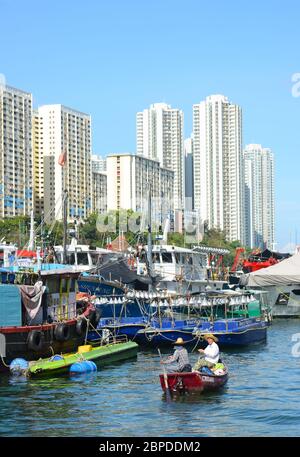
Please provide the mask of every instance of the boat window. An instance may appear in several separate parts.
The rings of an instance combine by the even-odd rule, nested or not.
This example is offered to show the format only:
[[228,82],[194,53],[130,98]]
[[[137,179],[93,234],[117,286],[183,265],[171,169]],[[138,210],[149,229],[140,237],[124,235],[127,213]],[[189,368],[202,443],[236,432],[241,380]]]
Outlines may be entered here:
[[165,263],[172,263],[172,253],[164,252],[162,254],[162,262]]
[[61,292],[63,293],[67,293],[68,291],[68,282],[69,282],[68,278],[61,278]]
[[280,293],[278,296],[275,304],[278,305],[288,305],[288,303],[290,294],[289,292],[287,293]]
[[180,264],[181,262],[180,258],[180,254],[179,253],[175,253],[175,260],[177,264]]
[[75,255],[74,253],[71,253],[67,254],[67,264],[72,265],[76,264],[75,263]]
[[193,265],[193,257],[191,256],[187,256],[187,258],[188,264]]
[[70,281],[70,292],[75,292],[76,290],[76,280],[75,278],[71,278]]
[[60,292],[59,291],[59,282],[57,281],[57,277],[53,277],[51,278],[47,278],[46,283],[46,284],[48,291],[51,294]]
[[296,295],[300,295],[300,289],[294,289],[293,288],[292,293]]
[[[98,264],[99,254],[100,253],[90,253],[92,261],[93,266],[94,265],[97,265]],[[99,264],[101,263],[100,261]]]
[[146,253],[143,251],[140,256],[140,262],[145,263],[146,261]]
[[77,265],[87,265],[89,264],[88,259],[87,253],[79,252],[77,252]]
[[160,258],[159,253],[153,253],[152,256],[152,262],[155,263],[160,263]]

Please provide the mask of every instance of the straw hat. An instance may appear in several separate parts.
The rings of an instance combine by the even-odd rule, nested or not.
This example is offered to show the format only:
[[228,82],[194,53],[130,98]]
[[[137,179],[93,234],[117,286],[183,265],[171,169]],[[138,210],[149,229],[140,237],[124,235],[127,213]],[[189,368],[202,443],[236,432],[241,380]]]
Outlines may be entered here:
[[183,345],[184,343],[184,342],[183,338],[179,337],[180,338],[176,338],[178,339],[172,344],[177,345]]
[[206,341],[209,337],[210,338],[214,340],[214,342],[218,342],[218,338],[212,334],[208,333],[210,334],[207,334],[203,335],[203,337]]

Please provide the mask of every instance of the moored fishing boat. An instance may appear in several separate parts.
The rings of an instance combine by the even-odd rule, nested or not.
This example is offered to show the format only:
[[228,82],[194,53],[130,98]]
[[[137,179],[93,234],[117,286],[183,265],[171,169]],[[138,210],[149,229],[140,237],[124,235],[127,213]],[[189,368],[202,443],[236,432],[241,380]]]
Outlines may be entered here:
[[162,389],[165,393],[167,390],[171,393],[200,392],[216,390],[220,388],[225,385],[228,379],[228,370],[225,366],[224,374],[219,375],[213,374],[202,373],[198,371],[190,372],[183,372],[165,373],[159,375]]
[[[0,283],[0,371],[7,370],[9,365],[12,360],[19,357],[34,360],[56,353],[74,351],[84,340],[87,328],[87,321],[94,312],[94,307],[91,303],[86,302],[83,309],[78,313],[76,301],[76,283],[79,273],[74,267],[52,264],[43,264],[25,268],[15,267],[1,268]],[[94,318],[93,323],[97,325]]]
[[60,354],[54,355],[54,356],[36,361],[30,361],[25,369],[21,367],[22,373],[32,377],[41,376],[53,376],[70,372],[72,373],[72,365],[79,363],[89,361],[97,362],[102,366],[130,358],[135,357],[138,349],[138,345],[131,341],[126,341],[118,341],[94,347],[88,344],[83,346],[78,347],[78,351],[74,353]]
[[[163,318],[157,317],[151,320],[145,328],[139,330],[135,337],[135,341],[142,345],[157,347],[161,345],[172,345],[176,339],[180,337],[184,340],[185,344],[192,344],[196,346],[204,344],[203,336],[208,333],[213,333],[218,335],[219,341],[221,346],[240,346],[265,341],[267,334],[268,322],[266,322],[261,309],[261,303],[252,294],[231,291],[215,292],[210,294],[206,293],[203,297],[192,306],[188,304],[189,314],[195,316],[190,320],[185,313],[185,319],[172,312],[171,306],[169,318]],[[191,307],[195,313],[191,314]]]

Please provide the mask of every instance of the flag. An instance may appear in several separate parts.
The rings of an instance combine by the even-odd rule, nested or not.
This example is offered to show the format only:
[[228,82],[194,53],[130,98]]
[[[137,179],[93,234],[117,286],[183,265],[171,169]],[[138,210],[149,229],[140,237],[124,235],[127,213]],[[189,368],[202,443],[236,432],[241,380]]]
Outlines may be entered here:
[[66,150],[64,151],[62,151],[58,159],[58,164],[62,166],[64,166],[66,162],[67,156]]

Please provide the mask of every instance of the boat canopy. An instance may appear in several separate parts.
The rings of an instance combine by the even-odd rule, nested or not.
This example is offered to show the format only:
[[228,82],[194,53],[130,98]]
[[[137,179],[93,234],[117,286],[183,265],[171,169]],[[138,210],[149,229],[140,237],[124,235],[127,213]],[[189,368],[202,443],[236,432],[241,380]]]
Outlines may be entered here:
[[[134,289],[143,290],[148,290],[148,285],[152,283],[151,279],[147,276],[143,277],[139,275],[134,271],[129,269],[125,259],[120,258],[117,260],[112,259],[108,259],[103,263],[97,266],[97,270],[98,274],[100,274],[103,279],[107,281],[117,281],[124,284],[131,285]],[[85,275],[82,276],[85,277]]]
[[292,256],[272,266],[258,270],[248,274],[242,275],[240,279],[240,285],[250,287],[260,287],[277,285],[292,284],[300,284],[300,253],[297,253]]

